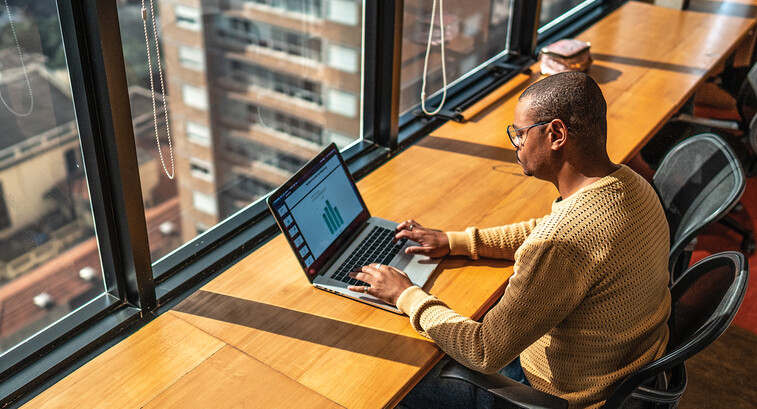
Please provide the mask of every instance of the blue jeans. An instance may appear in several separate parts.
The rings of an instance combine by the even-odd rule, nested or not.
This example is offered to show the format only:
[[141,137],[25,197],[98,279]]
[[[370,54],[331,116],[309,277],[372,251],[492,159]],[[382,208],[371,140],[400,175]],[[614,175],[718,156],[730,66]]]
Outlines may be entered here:
[[[494,407],[495,402],[492,395],[466,382],[449,379],[443,379],[439,376],[441,369],[451,358],[445,356],[408,394],[396,408],[407,409],[438,408],[489,408]],[[519,382],[529,385],[521,366],[519,357],[498,372],[501,374]]]

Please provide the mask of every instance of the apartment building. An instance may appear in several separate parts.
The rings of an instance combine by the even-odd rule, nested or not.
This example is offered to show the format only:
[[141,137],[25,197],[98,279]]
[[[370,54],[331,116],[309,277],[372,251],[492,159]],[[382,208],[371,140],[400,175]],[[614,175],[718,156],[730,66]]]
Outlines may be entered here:
[[183,240],[189,240],[278,186],[332,140],[342,148],[361,136],[361,106],[362,4],[354,0],[172,0],[159,2],[161,18],[165,21],[160,34],[170,105],[171,134],[174,138],[178,194],[181,199]]

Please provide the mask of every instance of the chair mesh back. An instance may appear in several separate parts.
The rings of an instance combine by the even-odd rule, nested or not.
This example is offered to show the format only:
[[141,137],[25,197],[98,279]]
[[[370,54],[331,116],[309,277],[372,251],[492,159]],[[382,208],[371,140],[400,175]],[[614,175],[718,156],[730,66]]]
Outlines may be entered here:
[[751,119],[757,114],[757,63],[751,67],[751,68],[747,75],[746,80],[742,84],[736,96],[737,101],[736,102],[737,108],[744,124],[747,125]]
[[724,297],[735,279],[735,272],[733,266],[728,264],[722,264],[704,272],[690,283],[683,288],[673,294],[671,315],[669,323],[670,331],[670,339],[668,349],[675,348],[683,341],[691,337],[714,320],[714,316]]
[[[603,408],[626,408],[626,403],[635,404],[629,398],[662,404],[666,407],[676,407],[678,401],[686,388],[686,372],[683,362],[709,345],[726,330],[739,308],[744,297],[749,276],[748,262],[743,254],[736,252],[723,252],[705,258],[687,269],[670,289],[671,295],[671,315],[668,322],[670,336],[665,355],[648,364],[626,377],[610,395]],[[659,380],[660,374],[668,372],[672,375],[668,382],[658,382],[651,388],[640,389],[643,383],[655,379]]]
[[683,238],[695,233],[721,216],[734,205],[742,193],[744,184],[742,170],[734,154],[722,139],[712,134],[700,134],[687,139],[672,149],[665,158],[654,176],[654,183],[659,195],[670,226],[671,246],[678,244],[684,246],[688,243],[679,243]]

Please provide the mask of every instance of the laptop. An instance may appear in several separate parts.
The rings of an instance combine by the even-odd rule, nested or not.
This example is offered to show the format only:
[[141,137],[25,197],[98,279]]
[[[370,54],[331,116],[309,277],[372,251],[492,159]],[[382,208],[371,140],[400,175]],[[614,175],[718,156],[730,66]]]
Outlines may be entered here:
[[346,289],[350,285],[365,285],[362,281],[350,278],[348,273],[370,263],[378,263],[395,267],[405,272],[413,283],[419,286],[423,285],[439,263],[439,259],[432,259],[426,256],[405,254],[405,248],[419,244],[406,239],[393,242],[397,223],[371,216],[336,146],[333,142],[267,198],[267,203],[311,284],[320,289],[334,293],[396,313],[401,313],[397,308],[367,294],[353,292]]

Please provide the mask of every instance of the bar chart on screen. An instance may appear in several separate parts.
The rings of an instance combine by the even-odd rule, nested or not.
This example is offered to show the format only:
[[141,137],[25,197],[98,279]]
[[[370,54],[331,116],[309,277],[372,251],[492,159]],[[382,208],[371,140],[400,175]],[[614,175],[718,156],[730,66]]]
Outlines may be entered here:
[[326,205],[323,210],[322,217],[326,224],[331,234],[333,234],[342,226],[344,222],[338,209],[330,204],[330,200],[326,200]]

